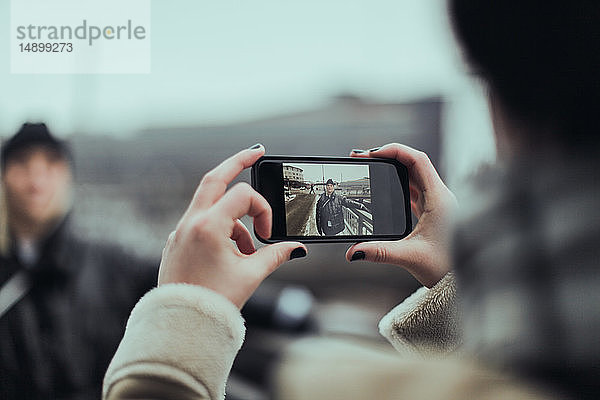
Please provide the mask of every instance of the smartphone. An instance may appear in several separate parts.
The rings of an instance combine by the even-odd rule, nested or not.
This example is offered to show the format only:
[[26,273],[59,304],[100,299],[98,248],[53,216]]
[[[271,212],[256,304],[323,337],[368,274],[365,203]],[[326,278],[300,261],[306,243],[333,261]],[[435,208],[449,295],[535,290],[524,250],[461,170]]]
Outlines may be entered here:
[[255,233],[260,242],[268,243],[291,240],[307,243],[322,242],[350,242],[376,240],[396,240],[406,237],[412,229],[409,186],[407,168],[397,160],[368,158],[284,156],[263,156],[251,167],[251,185],[267,200],[274,212],[271,238],[264,238]]

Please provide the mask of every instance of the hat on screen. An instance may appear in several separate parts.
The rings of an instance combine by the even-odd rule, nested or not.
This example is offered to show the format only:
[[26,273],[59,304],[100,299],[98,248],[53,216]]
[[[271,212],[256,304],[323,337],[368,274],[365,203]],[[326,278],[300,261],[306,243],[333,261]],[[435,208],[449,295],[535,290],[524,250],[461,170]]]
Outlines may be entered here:
[[326,183],[326,185],[330,184],[335,185],[334,181],[332,179],[328,179]]
[[56,151],[69,161],[72,161],[70,149],[67,143],[54,137],[50,132],[44,123],[25,123],[15,135],[9,139],[3,142],[1,149],[1,165],[3,170],[9,159],[19,151],[35,146],[43,146]]

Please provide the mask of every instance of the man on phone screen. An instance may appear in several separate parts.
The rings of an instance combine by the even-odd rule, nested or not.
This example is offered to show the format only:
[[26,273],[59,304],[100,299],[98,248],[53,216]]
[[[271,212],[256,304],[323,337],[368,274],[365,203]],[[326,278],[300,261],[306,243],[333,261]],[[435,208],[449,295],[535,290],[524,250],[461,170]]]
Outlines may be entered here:
[[320,235],[336,235],[343,231],[345,227],[344,215],[342,207],[359,209],[367,211],[367,208],[362,204],[348,199],[344,196],[335,194],[335,185],[332,179],[328,179],[326,183],[326,188],[325,192],[321,194],[317,202],[316,209],[316,219],[317,229]]

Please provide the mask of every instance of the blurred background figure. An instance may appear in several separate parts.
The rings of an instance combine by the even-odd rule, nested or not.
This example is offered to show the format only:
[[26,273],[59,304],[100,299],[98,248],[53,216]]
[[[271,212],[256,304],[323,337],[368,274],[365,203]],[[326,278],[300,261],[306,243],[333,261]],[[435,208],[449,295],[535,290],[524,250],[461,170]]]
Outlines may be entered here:
[[99,398],[102,376],[122,334],[128,313],[139,297],[155,285],[157,263],[134,258],[118,246],[87,241],[75,230],[70,211],[73,198],[73,162],[68,144],[55,138],[44,124],[25,123],[15,135],[3,143],[1,152],[2,180],[0,228],[0,399],[86,399]]

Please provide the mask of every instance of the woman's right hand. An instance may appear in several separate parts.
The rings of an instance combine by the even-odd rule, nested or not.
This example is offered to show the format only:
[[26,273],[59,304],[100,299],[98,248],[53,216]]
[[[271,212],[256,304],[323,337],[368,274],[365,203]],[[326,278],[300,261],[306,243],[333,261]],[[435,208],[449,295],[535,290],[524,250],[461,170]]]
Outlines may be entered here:
[[241,308],[262,281],[282,263],[293,258],[306,256],[306,247],[300,242],[282,242],[255,249],[251,234],[239,219],[246,215],[253,217],[255,230],[261,237],[271,237],[272,211],[267,201],[246,183],[239,183],[228,189],[228,185],[245,169],[251,166],[265,153],[263,145],[257,145],[232,156],[206,174],[202,179],[187,210],[168,239],[164,249],[159,271],[159,286],[170,283],[187,283],[206,287],[222,295]]
[[409,271],[419,282],[428,287],[434,286],[451,268],[450,240],[452,219],[457,209],[457,202],[455,197],[442,181],[426,154],[404,145],[393,143],[366,152],[360,150],[351,152],[352,157],[362,157],[393,158],[404,164],[408,169],[412,212],[418,217],[418,222],[411,233],[406,238],[396,241],[374,241],[355,244],[348,249],[346,257],[349,261],[364,259],[369,261],[399,265]]

